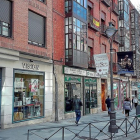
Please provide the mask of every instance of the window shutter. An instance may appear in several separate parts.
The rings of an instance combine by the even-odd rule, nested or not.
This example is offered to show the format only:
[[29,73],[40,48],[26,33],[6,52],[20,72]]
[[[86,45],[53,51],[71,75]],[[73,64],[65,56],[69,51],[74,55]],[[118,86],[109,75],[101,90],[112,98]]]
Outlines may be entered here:
[[0,0],[0,21],[2,21],[10,24],[11,12],[11,2],[7,0]]
[[28,37],[29,41],[35,42],[40,44],[44,44],[45,40],[44,42],[44,34],[45,36],[44,32],[45,28],[44,30],[44,17],[41,16],[30,11],[29,10],[28,21]]

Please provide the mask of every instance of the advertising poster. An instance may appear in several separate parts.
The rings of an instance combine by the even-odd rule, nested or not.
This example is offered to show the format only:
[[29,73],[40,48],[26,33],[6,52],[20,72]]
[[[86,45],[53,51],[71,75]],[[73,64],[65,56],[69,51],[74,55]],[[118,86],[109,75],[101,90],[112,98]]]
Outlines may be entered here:
[[119,52],[117,53],[118,59],[118,74],[134,74],[133,61],[133,52],[131,51],[127,52]]
[[98,75],[108,75],[109,65],[109,61],[106,53],[102,54],[100,54],[94,55],[94,59],[96,68],[96,71]]

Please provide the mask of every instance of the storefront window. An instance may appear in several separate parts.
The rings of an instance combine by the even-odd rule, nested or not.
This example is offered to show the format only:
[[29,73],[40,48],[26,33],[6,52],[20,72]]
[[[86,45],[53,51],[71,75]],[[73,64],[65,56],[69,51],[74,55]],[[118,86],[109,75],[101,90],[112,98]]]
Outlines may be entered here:
[[114,97],[114,101],[115,109],[118,109],[119,107],[119,82],[117,81],[116,80],[113,84],[113,89]]
[[81,97],[81,78],[77,77],[69,76],[65,76],[65,112],[68,112],[73,111],[73,100],[75,95],[77,95],[80,99]]
[[15,70],[14,73],[15,73],[14,86],[14,109],[13,120],[15,121],[19,121],[28,119],[33,118],[40,117],[44,115],[44,73],[39,72],[25,71],[19,70]]
[[90,78],[85,78],[85,113],[88,114],[90,113],[90,109],[93,108],[97,107],[97,80],[95,79],[90,79],[92,78],[88,79]]

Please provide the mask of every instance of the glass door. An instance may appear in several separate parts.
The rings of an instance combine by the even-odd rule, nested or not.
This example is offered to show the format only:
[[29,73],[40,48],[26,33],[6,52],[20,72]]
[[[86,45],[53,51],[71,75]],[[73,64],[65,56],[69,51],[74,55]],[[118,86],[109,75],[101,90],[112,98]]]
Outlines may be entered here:
[[85,115],[88,114],[90,114],[90,85],[89,84],[85,84]]

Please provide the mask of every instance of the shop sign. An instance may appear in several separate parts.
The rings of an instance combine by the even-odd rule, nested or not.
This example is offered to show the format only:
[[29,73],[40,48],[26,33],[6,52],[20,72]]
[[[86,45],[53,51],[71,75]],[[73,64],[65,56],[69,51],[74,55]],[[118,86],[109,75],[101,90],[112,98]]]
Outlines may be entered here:
[[94,55],[94,58],[96,69],[97,74],[102,75],[107,75],[108,73],[109,65],[109,61],[106,53],[102,54],[100,54]]
[[65,76],[65,82],[72,82],[77,83],[81,83],[81,78],[80,77],[76,77],[72,76],[74,77],[70,76]]
[[76,69],[72,68],[64,67],[64,73],[67,74],[78,75],[82,76],[86,76],[86,71],[84,70]]
[[86,74],[86,76],[91,77],[100,77],[97,73],[89,71],[87,71]]
[[86,77],[85,82],[86,83],[96,83],[98,81],[95,79],[89,78],[88,80]]
[[33,70],[39,70],[39,65],[36,64],[26,63],[23,62],[22,65],[24,69]]

